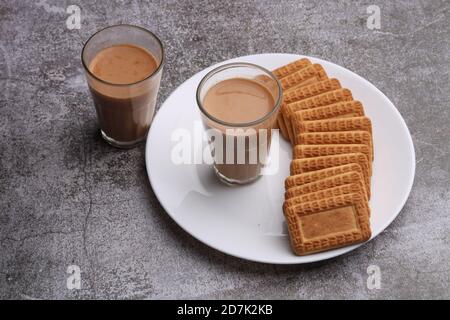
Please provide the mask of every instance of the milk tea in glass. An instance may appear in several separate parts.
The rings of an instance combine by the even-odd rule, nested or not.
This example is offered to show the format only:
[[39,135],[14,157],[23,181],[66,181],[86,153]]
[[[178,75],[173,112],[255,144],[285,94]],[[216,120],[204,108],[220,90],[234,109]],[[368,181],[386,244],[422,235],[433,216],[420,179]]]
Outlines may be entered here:
[[82,52],[82,60],[89,87],[93,98],[102,137],[113,146],[124,148],[131,147],[145,139],[153,117],[164,61],[164,52],[161,42],[154,34],[147,30],[136,26],[126,25],[116,25],[101,30],[94,34],[86,43]]
[[272,137],[272,132],[282,100],[282,90],[279,81],[273,76],[271,72],[259,66],[247,63],[232,63],[218,67],[207,74],[201,81],[197,90],[197,103],[201,113],[203,122],[208,134],[214,165],[214,169],[219,179],[228,184],[244,184],[254,181],[260,176],[265,165],[266,165]]

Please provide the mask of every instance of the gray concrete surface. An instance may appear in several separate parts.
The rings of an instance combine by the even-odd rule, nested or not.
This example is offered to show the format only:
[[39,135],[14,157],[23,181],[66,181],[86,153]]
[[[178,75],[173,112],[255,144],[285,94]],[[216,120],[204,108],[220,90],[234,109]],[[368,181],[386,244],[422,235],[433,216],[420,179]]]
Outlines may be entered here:
[[[180,298],[370,298],[450,298],[450,276],[449,226],[450,222],[449,107],[450,52],[449,1],[387,1],[215,1],[204,3],[193,1],[116,1],[24,1],[0,0],[0,297],[5,299]],[[167,49],[167,62],[157,106],[181,83],[196,72],[214,63],[237,56],[265,52],[301,53],[320,57],[347,67],[371,81],[391,99],[404,117],[413,136],[417,159],[416,179],[410,198],[400,215],[388,229],[364,247],[332,260],[303,266],[279,266],[251,263],[222,254],[204,245],[183,232],[166,214],[155,197],[147,179],[144,161],[144,145],[129,151],[116,150],[105,144],[99,137],[94,108],[86,86],[80,61],[80,52],[84,41],[98,28],[117,23],[131,23],[149,28],[161,37]],[[76,3],[81,9],[81,30],[66,29],[66,6]],[[381,30],[369,30],[366,25],[367,15],[366,8],[373,3],[381,8]],[[66,288],[67,267],[73,264],[81,267],[81,290],[70,290]],[[369,290],[366,285],[368,265],[381,267],[381,289]]]

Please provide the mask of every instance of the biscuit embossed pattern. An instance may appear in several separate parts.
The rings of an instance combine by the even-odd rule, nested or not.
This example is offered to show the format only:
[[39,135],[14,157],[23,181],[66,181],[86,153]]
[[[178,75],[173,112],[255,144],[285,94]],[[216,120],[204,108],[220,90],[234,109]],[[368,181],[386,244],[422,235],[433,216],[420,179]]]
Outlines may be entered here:
[[[279,264],[290,264],[305,263],[327,259],[346,253],[360,246],[360,244],[297,257],[292,250],[283,211],[285,179],[289,176],[289,168],[292,158],[293,145],[280,137],[279,168],[276,174],[264,176],[253,184],[235,188],[228,187],[219,182],[206,164],[178,165],[172,163],[170,156],[174,144],[171,140],[171,133],[180,127],[193,133],[196,121],[200,121],[195,99],[195,91],[202,77],[218,65],[203,70],[186,81],[169,96],[157,114],[150,130],[146,147],[146,163],[148,175],[154,191],[167,213],[188,233],[213,248],[234,256],[254,261]],[[408,197],[413,181],[415,169],[415,157],[411,137],[403,119],[389,99],[372,84],[347,69],[326,61],[306,56],[313,65],[320,64],[330,78],[339,79],[341,87],[350,89],[353,100],[362,102],[365,114],[372,121],[373,142],[375,153],[372,168],[366,168],[358,174],[366,174],[365,170],[371,170],[370,226],[373,239],[395,219]],[[333,195],[355,209],[353,217],[359,218],[358,213],[366,211],[361,197],[348,197],[349,192],[361,193],[366,187],[363,183],[356,183],[351,179],[343,179],[342,184],[333,185],[332,190],[308,196],[311,201],[321,201],[322,197]],[[237,58],[219,63],[244,62],[254,63],[271,70],[303,57],[291,54],[261,54]],[[324,97],[328,104],[340,99],[343,116],[351,112],[362,117],[359,106],[346,104],[348,93],[341,89],[335,94]],[[353,139],[360,149],[360,159],[373,155],[369,145],[362,134],[343,133],[339,144],[347,144],[348,139]],[[368,233],[365,220],[362,229],[354,230],[355,223],[346,209],[341,215],[348,218],[339,228],[357,238],[366,239]],[[309,81],[310,76],[323,81],[321,68],[313,67],[300,78],[290,79],[293,83]],[[300,140],[327,139],[323,132],[309,132],[300,135]],[[315,114],[301,113],[310,120],[321,119],[321,113],[331,111],[323,107]],[[344,162],[339,173],[353,172],[355,167]],[[301,179],[306,181],[310,176],[327,175],[325,169],[324,173],[308,173]],[[325,217],[333,209],[334,203],[326,203]],[[305,237],[298,242],[300,250],[310,239]],[[309,230],[308,236],[319,235],[324,230]],[[305,91],[295,88],[288,93],[305,95]],[[320,91],[322,88],[311,86],[310,90]],[[328,146],[316,152],[327,152]],[[336,84],[324,83],[334,89]],[[310,103],[323,103],[311,99]],[[303,110],[303,105],[298,104],[299,110]],[[287,183],[299,182],[290,179]]]

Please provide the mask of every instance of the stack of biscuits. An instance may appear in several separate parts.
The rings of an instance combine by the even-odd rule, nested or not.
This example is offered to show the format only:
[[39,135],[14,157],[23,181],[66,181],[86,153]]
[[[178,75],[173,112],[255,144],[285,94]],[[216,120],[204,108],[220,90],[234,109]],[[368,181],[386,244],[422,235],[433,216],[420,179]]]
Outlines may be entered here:
[[297,255],[305,255],[366,241],[371,237],[369,200],[373,157],[372,128],[370,119],[365,116],[363,105],[359,101],[355,101],[350,90],[342,87],[339,80],[328,77],[323,67],[319,64],[313,64],[307,59],[301,59],[272,71],[280,81],[283,88],[283,101],[277,122],[282,135],[293,145],[293,159],[290,166],[290,175],[285,182],[285,199],[283,210],[287,222],[292,248]]

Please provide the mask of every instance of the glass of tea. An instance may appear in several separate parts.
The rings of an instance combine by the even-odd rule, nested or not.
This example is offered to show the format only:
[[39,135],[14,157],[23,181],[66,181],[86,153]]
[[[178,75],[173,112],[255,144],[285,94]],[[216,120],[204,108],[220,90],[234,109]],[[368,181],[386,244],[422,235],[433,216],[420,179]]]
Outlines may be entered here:
[[233,63],[223,65],[209,72],[201,81],[198,87],[196,98],[208,136],[214,164],[214,169],[219,179],[228,184],[244,184],[254,181],[261,175],[263,167],[267,164],[268,155],[271,143],[272,132],[282,101],[282,90],[280,82],[271,72],[257,65],[246,63]]
[[91,36],[85,44],[82,51],[82,62],[90,91],[93,98],[102,137],[110,144],[116,147],[129,148],[144,140],[148,132],[154,113],[164,62],[164,52],[162,44],[158,37],[151,32],[141,27],[129,25],[116,25],[102,29]]

